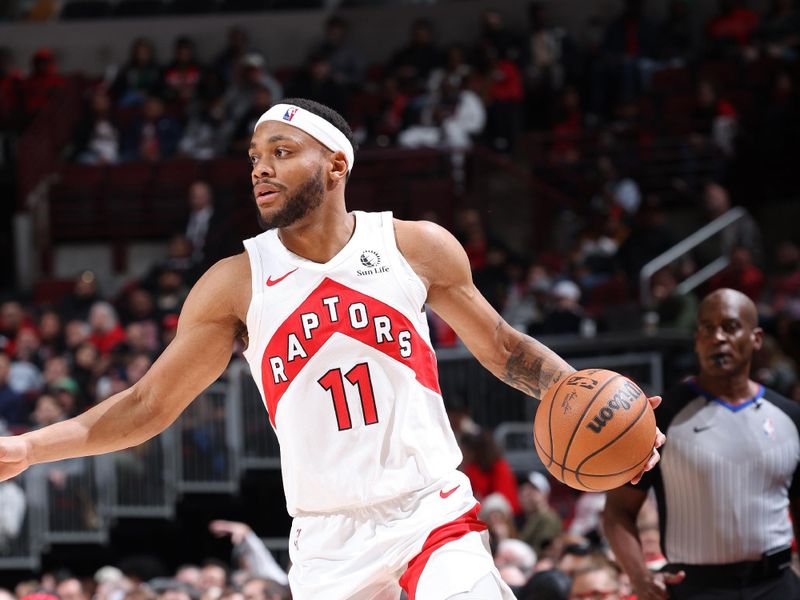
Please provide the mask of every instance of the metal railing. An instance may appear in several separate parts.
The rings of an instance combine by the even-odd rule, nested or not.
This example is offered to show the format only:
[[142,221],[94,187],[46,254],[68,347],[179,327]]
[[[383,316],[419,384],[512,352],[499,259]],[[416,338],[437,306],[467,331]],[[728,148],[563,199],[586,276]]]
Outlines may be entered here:
[[[4,527],[4,532],[0,544],[0,568],[9,569],[24,569],[35,570],[39,568],[40,562],[41,535],[42,529],[42,512],[32,511],[26,504],[19,529],[14,536],[8,526]],[[5,483],[0,485],[8,485],[19,486],[28,499],[30,495],[27,490],[28,486],[26,479],[22,478],[17,481]]]
[[[713,221],[704,226],[643,266],[640,272],[640,297],[642,305],[646,307],[652,307],[653,301],[650,282],[654,274],[663,268],[671,264],[714,236],[746,217],[749,213],[741,207],[735,207]],[[676,291],[680,294],[687,293],[712,277],[729,265],[729,260],[728,256],[720,256],[699,270],[679,284]]]
[[238,399],[238,403],[235,407],[240,423],[238,441],[240,465],[244,469],[276,469],[280,467],[280,451],[277,437],[269,422],[268,415],[258,390],[252,378],[249,368],[245,362],[241,361],[232,365],[229,370],[229,384],[231,388],[231,397]]
[[229,401],[228,385],[218,382],[210,387],[194,400],[174,426],[178,438],[179,450],[177,457],[178,471],[177,485],[180,492],[223,492],[232,493],[238,490],[239,480],[239,467],[233,439],[238,438],[238,432],[232,431],[229,425],[235,422],[237,415]]
[[122,517],[170,518],[174,515],[176,499],[178,495],[177,476],[177,443],[176,428],[170,428],[159,436],[141,445],[122,451],[111,454],[99,456],[95,458],[103,511],[111,519]]

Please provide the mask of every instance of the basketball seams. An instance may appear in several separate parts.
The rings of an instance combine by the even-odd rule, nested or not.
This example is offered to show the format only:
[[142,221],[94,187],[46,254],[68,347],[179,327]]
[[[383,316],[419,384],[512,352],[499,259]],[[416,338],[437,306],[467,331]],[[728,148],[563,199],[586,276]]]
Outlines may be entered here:
[[646,413],[648,404],[646,396],[641,390],[638,398],[644,397],[643,408],[633,421],[632,421],[615,437],[604,445],[588,455],[576,466],[575,472],[575,476],[580,484],[580,469],[585,463],[595,456],[601,453],[619,440],[629,431],[633,428]]
[[[642,466],[649,458],[650,452],[639,462],[625,470],[616,473],[605,475],[583,475],[586,477],[602,478],[603,477],[619,476],[625,474],[631,474],[638,473]],[[586,484],[579,481],[577,474],[574,474],[577,484],[590,491],[599,491],[603,492],[610,491],[606,488],[594,488]],[[623,484],[628,482],[623,482]]]
[[[545,449],[541,443],[538,439],[535,428],[534,429],[534,438],[535,446],[541,447],[540,459],[542,454],[549,459],[549,463],[544,467],[549,468],[554,462],[552,458],[552,455],[547,453]],[[538,449],[537,452],[538,454]]]
[[619,374],[616,374],[603,383],[595,392],[592,398],[586,405],[583,412],[577,421],[565,450],[561,465],[562,473],[562,478],[563,478],[567,461],[568,454],[579,429],[584,419],[602,391],[610,384],[617,379],[623,376]]
[[[641,460],[632,466],[617,472],[602,474],[583,474],[585,477],[600,478],[616,477],[634,470],[641,466],[650,456],[650,450],[648,454]],[[542,449],[546,458],[550,459],[556,466],[571,474],[575,474],[576,473],[575,469],[564,467],[559,463],[555,461],[546,453],[544,448]],[[579,484],[585,487],[588,487],[584,484]],[[596,488],[590,488],[594,490]]]

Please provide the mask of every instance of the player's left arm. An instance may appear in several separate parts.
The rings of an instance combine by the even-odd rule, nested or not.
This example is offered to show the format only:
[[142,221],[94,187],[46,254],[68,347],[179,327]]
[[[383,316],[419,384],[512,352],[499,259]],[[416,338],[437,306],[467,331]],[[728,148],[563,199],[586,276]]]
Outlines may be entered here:
[[448,231],[430,222],[408,222],[395,220],[395,228],[399,248],[428,289],[427,301],[430,307],[450,325],[474,356],[491,372],[501,380],[535,398],[540,398],[550,386],[576,370],[557,354],[536,340],[514,329],[497,312],[474,286],[467,256],[462,246]]

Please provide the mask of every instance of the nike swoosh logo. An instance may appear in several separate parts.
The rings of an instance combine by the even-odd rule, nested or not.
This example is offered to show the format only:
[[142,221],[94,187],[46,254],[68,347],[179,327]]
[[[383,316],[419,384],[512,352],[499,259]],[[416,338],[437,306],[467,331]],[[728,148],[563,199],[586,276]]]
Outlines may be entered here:
[[440,490],[439,494],[441,498],[445,499],[447,498],[455,492],[460,486],[460,484],[450,490],[446,492],[444,490]]
[[692,429],[695,433],[699,433],[709,429],[711,428],[710,424],[709,426],[704,426],[700,427],[696,426]]
[[272,279],[271,276],[267,278],[266,285],[269,287],[274,286],[293,273],[298,270],[299,267],[297,267],[280,277],[276,279]]

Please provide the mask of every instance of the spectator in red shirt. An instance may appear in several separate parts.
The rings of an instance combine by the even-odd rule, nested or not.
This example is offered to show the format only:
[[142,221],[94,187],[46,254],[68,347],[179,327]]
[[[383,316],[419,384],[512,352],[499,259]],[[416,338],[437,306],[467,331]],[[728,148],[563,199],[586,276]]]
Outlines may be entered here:
[[175,102],[181,106],[186,106],[195,98],[196,92],[202,76],[202,69],[196,59],[194,43],[187,37],[180,37],[176,41],[173,61],[166,67],[163,74],[164,94],[168,101]]
[[559,165],[575,164],[580,158],[578,143],[583,127],[583,118],[580,103],[580,97],[578,92],[572,85],[564,89],[556,122],[551,126],[552,142],[549,157],[552,164]]
[[126,335],[124,330],[118,321],[116,312],[112,305],[106,302],[101,301],[94,304],[91,309],[89,315],[89,323],[92,330],[89,340],[98,350],[102,356],[106,356],[110,354],[114,347],[126,340]]
[[52,52],[46,48],[41,48],[35,52],[32,58],[32,72],[22,83],[23,99],[23,107],[25,115],[29,118],[33,117],[59,90],[65,87],[66,81],[56,70],[55,60]]
[[485,101],[487,108],[487,124],[484,132],[491,146],[497,151],[508,152],[512,150],[518,133],[522,129],[524,90],[523,77],[519,68],[513,61],[498,55],[496,50],[488,45],[480,49],[479,59],[480,69],[486,78]]
[[517,482],[514,474],[509,464],[502,456],[500,450],[495,442],[491,432],[485,430],[475,434],[465,434],[461,439],[464,461],[461,468],[470,480],[474,494],[479,501],[493,493],[498,493],[507,499],[511,506],[514,514],[520,514],[521,510],[517,493]]

